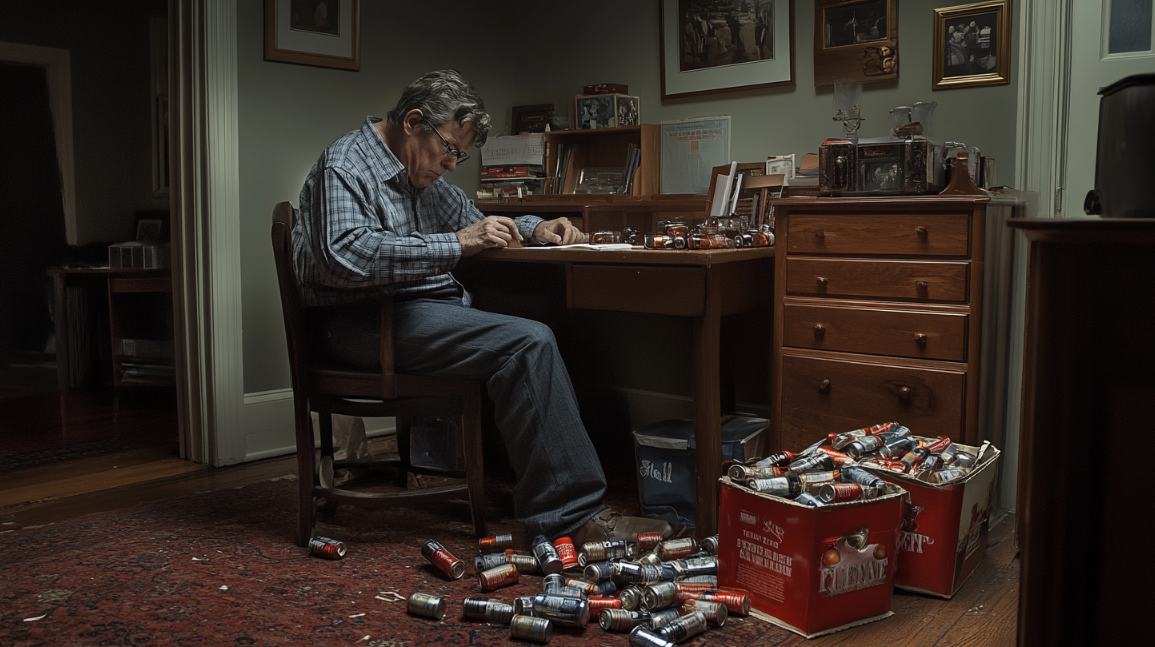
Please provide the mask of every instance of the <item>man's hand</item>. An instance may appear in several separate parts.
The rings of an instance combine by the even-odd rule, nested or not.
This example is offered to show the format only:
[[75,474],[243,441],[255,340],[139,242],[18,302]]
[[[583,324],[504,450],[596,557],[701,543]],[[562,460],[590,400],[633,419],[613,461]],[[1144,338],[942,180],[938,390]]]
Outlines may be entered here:
[[512,240],[522,241],[521,237],[513,220],[503,216],[487,216],[482,220],[456,232],[457,236],[462,247],[462,256],[466,257],[488,248],[500,248],[507,247]]
[[542,244],[560,244],[564,245],[585,242],[585,235],[573,225],[564,216],[553,220],[542,221],[535,229],[533,235],[533,241]]

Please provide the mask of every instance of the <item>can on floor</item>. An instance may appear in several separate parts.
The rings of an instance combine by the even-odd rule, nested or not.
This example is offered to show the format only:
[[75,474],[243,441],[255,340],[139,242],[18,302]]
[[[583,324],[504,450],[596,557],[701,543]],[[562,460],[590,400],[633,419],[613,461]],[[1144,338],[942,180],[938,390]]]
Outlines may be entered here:
[[346,546],[344,542],[324,537],[315,537],[310,539],[309,546],[309,554],[315,556],[333,560],[340,560],[346,553]]
[[550,620],[523,615],[515,615],[510,621],[510,634],[512,638],[547,644],[552,638],[552,626]]
[[554,542],[554,546],[561,561],[563,570],[570,570],[578,568],[578,554],[571,538],[567,537],[561,537]]
[[439,570],[454,581],[463,577],[465,572],[465,566],[463,562],[452,555],[444,546],[437,542],[430,540],[424,544],[421,550],[423,556]]
[[502,551],[513,547],[513,538],[512,534],[503,534],[490,537],[481,538],[479,541],[479,548],[482,553],[490,553]]
[[478,581],[480,586],[483,591],[488,591],[518,583],[520,578],[517,568],[511,564],[507,564],[495,568],[489,569],[478,574]]
[[415,592],[407,599],[407,610],[410,614],[440,620],[443,618],[446,610],[446,604],[443,598],[423,593]]

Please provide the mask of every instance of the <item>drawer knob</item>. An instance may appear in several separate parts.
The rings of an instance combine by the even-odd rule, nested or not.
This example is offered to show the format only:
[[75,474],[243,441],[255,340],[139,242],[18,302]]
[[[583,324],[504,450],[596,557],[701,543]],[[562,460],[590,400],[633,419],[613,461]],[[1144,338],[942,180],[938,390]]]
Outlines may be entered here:
[[814,333],[816,337],[823,337],[825,330],[824,324],[816,324],[814,327]]
[[917,289],[921,291],[925,291],[928,286],[928,282],[920,280],[915,283]]
[[920,345],[926,345],[928,338],[927,334],[923,333],[916,333],[914,336],[915,342]]
[[821,288],[825,288],[827,285],[827,278],[819,276],[816,279],[816,285]]
[[916,234],[921,238],[926,238],[928,233],[927,227],[922,226],[916,227]]
[[820,382],[819,386],[819,390],[824,391],[830,391],[831,383],[829,379],[825,379]]
[[820,229],[815,231],[815,237],[818,239],[824,239],[824,230]]
[[903,386],[899,389],[898,393],[900,398],[904,400],[910,400],[912,392],[910,387]]

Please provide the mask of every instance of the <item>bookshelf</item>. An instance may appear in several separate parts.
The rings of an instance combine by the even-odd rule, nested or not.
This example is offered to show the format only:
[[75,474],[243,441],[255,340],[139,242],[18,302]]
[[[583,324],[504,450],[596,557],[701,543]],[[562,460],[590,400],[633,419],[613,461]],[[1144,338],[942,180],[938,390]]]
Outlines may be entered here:
[[621,167],[625,165],[627,151],[631,143],[641,148],[641,163],[636,172],[628,196],[647,196],[660,194],[660,134],[658,125],[644,124],[638,126],[602,129],[554,131],[545,134],[545,162],[547,191],[558,171],[559,149],[563,146],[569,146],[572,152],[565,174],[564,183],[557,194],[568,195],[573,193],[581,169],[596,167]]

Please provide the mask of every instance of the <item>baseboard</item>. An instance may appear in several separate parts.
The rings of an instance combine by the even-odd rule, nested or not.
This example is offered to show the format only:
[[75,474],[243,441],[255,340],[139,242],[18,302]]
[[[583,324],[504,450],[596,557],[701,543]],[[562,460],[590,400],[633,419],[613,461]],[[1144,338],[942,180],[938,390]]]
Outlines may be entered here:
[[[293,410],[293,389],[279,389],[244,395],[242,414],[244,435],[243,444],[246,462],[293,454],[296,450]],[[396,430],[394,417],[384,418],[365,418],[366,436],[371,437],[394,434]],[[318,422],[314,413],[314,426]]]

